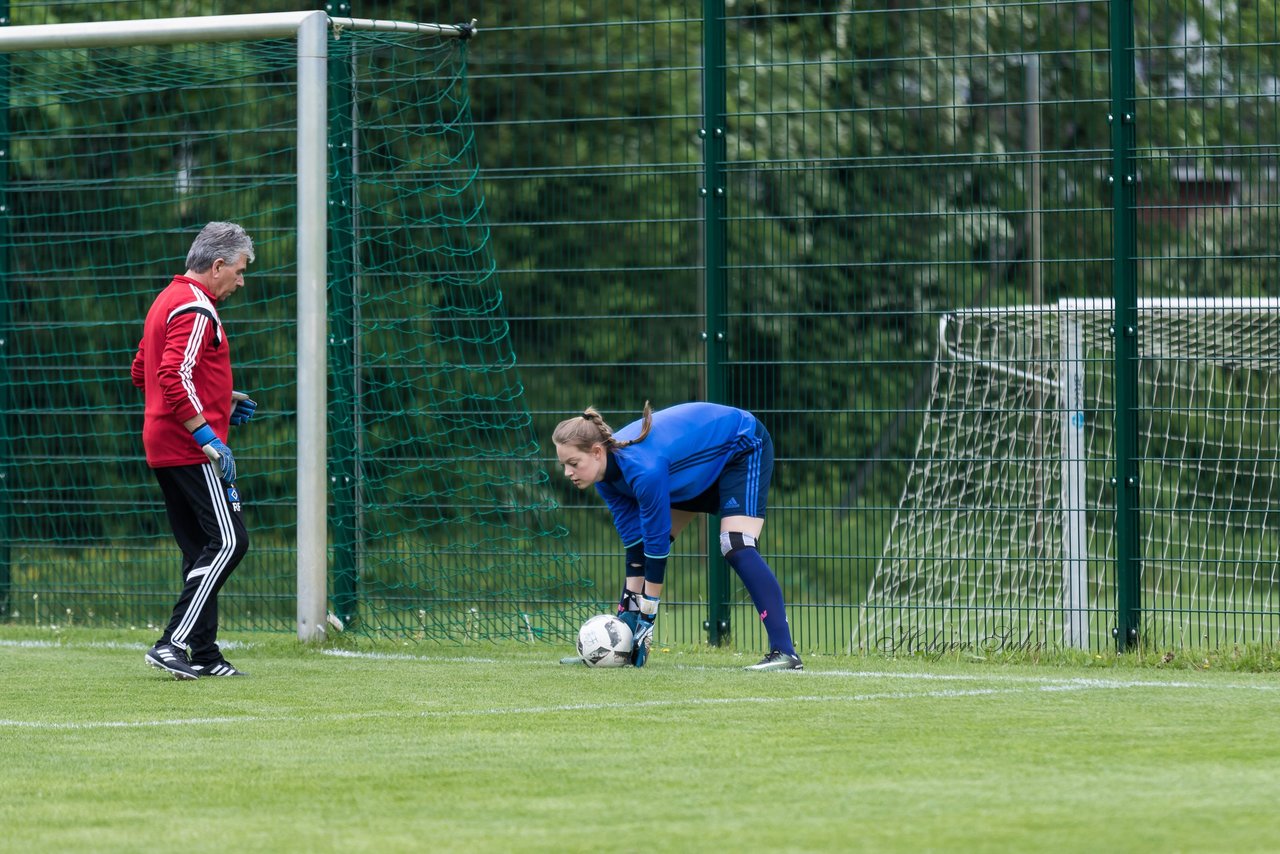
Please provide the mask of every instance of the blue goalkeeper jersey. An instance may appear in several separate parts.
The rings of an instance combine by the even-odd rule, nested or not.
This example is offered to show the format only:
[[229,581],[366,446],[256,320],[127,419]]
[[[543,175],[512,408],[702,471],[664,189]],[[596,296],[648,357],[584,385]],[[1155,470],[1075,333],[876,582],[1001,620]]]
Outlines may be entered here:
[[[605,477],[595,488],[606,501],[623,544],[629,546],[643,540],[646,558],[665,558],[670,553],[671,504],[695,499],[716,483],[729,459],[758,447],[757,420],[750,412],[718,404],[697,402],[682,404],[652,413],[652,430],[642,441],[609,454]],[[626,442],[641,434],[642,420],[634,421],[613,434],[619,442]]]

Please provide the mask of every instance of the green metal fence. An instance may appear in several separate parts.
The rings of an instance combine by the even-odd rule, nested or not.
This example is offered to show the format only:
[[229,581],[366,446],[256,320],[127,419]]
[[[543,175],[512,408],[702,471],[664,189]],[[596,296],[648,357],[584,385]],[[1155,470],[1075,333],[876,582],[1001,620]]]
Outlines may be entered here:
[[[1280,88],[1280,14],[1275,3],[1146,2],[1004,3],[698,2],[448,3],[429,12],[440,22],[480,19],[468,72],[492,250],[533,433],[543,439],[548,491],[586,587],[574,592],[607,607],[622,576],[620,551],[602,503],[558,480],[548,437],[556,421],[593,404],[617,427],[638,416],[642,406],[711,398],[751,409],[767,423],[779,454],[762,549],[781,579],[801,651],[920,650],[994,646],[1187,646],[1276,641],[1277,602],[1277,384]],[[705,526],[688,529],[676,545],[658,631],[661,642],[725,641],[750,651],[765,642],[753,610]],[[184,13],[158,0],[145,3],[12,4],[11,23]],[[334,14],[412,19],[425,13],[404,4],[355,2]],[[247,11],[227,2],[201,13]]]

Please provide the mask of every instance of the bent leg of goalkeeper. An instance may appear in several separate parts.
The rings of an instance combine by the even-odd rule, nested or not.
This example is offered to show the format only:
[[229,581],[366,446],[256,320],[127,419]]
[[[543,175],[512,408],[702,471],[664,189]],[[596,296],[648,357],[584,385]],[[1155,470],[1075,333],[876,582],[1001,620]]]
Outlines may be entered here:
[[644,579],[642,592],[635,597],[636,605],[633,648],[630,662],[636,667],[642,667],[646,664],[654,631],[663,584]]
[[631,628],[633,633],[633,644],[631,662],[635,667],[643,667],[646,663],[655,625],[663,584],[645,578],[643,560],[637,564],[629,556],[627,566],[627,579],[618,609],[618,617]]
[[789,629],[783,596],[777,577],[757,549],[757,542],[764,523],[764,519],[746,516],[728,516],[721,519],[721,551],[744,585],[764,625],[769,639],[770,651],[776,651],[798,659]]
[[[633,630],[634,640],[631,660],[635,667],[644,667],[650,648],[663,586],[665,560],[656,571],[652,564],[645,560],[642,547],[638,544],[628,548],[626,571],[626,581],[618,609],[619,617]],[[692,512],[673,508],[671,512],[671,533],[670,538],[672,543],[696,514]]]

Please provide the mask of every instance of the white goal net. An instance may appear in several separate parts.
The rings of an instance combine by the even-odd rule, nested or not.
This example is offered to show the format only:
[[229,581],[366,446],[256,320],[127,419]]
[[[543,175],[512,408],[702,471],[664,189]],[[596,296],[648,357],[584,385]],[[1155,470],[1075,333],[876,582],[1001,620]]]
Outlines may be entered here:
[[[940,317],[932,391],[905,486],[854,633],[853,646],[897,651],[1030,646],[1100,647],[1110,643],[1115,620],[1113,307],[1110,300],[1067,299],[1045,306],[962,310]],[[1277,528],[1280,421],[1280,301],[1264,299],[1146,300],[1139,305],[1138,424],[1142,631],[1152,641],[1196,645],[1276,639],[1280,538]]]

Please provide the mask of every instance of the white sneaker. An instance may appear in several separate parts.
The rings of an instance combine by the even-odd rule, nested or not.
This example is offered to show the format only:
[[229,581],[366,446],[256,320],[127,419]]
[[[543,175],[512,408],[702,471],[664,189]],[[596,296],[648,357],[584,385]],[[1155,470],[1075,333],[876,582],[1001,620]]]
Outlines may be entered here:
[[173,644],[155,644],[145,655],[144,660],[151,666],[169,672],[178,680],[194,680],[199,678],[199,674],[189,663],[185,650]]
[[787,654],[774,649],[757,664],[748,666],[743,669],[755,671],[790,670],[798,671],[803,669],[803,663],[798,656]]
[[224,677],[245,676],[249,675],[237,669],[224,658],[220,658],[218,661],[202,664],[191,664],[192,669],[202,677]]

